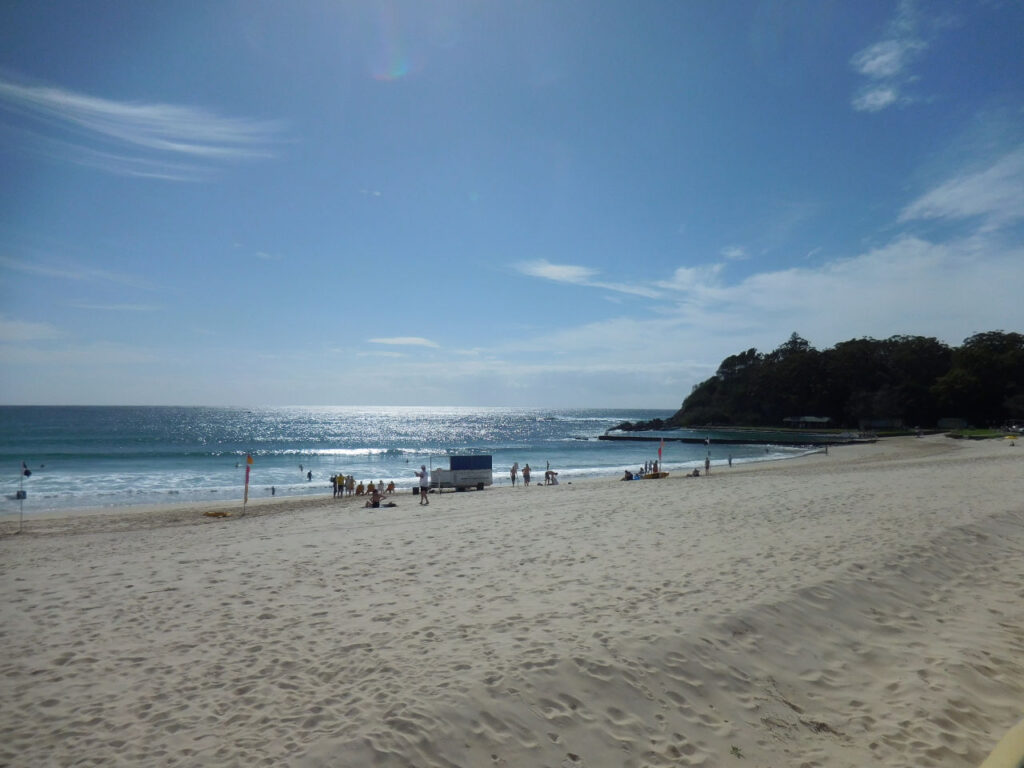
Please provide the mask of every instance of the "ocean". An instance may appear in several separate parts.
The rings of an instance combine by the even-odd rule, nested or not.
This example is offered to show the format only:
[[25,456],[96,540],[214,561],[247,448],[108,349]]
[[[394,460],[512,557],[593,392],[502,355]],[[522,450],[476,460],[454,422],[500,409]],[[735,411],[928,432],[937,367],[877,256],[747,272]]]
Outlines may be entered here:
[[[352,474],[357,480],[394,481],[399,489],[412,488],[419,465],[447,468],[450,455],[492,454],[495,485],[508,485],[511,464],[530,464],[539,479],[549,465],[564,483],[583,477],[616,476],[657,458],[658,442],[601,441],[597,437],[621,422],[670,417],[668,410],[439,407],[288,407],[259,408],[199,407],[0,406],[0,515],[24,514],[177,502],[242,499],[247,455],[252,455],[249,499],[271,496],[300,496],[329,494],[332,474]],[[665,442],[662,467],[671,472],[684,472],[701,465],[709,452],[713,463],[759,461],[792,457],[808,449],[789,446],[691,444]],[[18,489],[26,493],[23,502],[16,499]],[[32,474],[23,475],[22,462]]]

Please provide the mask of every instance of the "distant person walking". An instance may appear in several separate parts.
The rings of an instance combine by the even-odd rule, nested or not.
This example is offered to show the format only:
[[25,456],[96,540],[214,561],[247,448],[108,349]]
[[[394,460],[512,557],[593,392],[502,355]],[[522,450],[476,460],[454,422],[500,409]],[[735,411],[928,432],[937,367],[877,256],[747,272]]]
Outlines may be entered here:
[[524,486],[528,487],[530,483],[530,479],[531,469],[528,463],[523,467],[522,471]]
[[420,505],[429,505],[428,493],[429,487],[429,474],[425,465],[421,465],[421,471],[413,473],[419,478],[420,500]]
[[513,487],[516,485],[519,468],[518,462],[515,462],[512,466],[510,472],[511,480]]

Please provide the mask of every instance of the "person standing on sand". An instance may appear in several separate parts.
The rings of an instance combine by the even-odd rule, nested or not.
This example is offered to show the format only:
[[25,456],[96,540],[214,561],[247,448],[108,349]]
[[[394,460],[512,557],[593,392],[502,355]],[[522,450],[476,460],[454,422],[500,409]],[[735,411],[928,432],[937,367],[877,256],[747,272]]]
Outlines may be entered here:
[[710,470],[710,458],[706,456],[704,466],[705,464],[705,475],[708,475]]
[[510,472],[513,488],[516,484],[519,467],[518,462],[515,462],[512,466]]
[[531,470],[528,462],[523,468],[522,472],[523,478],[524,486],[528,487],[530,483],[530,476]]
[[429,505],[428,493],[429,485],[429,475],[425,465],[421,465],[421,471],[413,473],[419,478],[420,500],[421,505]]

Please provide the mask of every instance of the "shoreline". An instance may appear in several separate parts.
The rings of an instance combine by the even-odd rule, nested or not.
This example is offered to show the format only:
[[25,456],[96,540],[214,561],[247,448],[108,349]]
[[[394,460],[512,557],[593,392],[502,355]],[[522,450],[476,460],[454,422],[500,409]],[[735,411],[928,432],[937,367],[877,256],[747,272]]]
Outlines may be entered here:
[[[39,533],[57,527],[54,522],[63,520],[109,518],[115,529],[131,527],[141,519],[149,518],[156,524],[177,524],[192,515],[201,517],[205,512],[230,512],[232,517],[242,517],[243,503],[241,497],[234,499],[167,501],[153,503],[123,504],[100,506],[73,506],[29,512],[24,515],[23,533],[31,528]],[[332,497],[329,486],[325,485],[324,490],[318,493],[284,494],[274,497],[261,495],[252,497],[245,507],[247,515],[263,515],[314,508],[325,504],[345,508],[358,499],[360,508],[367,497],[351,496],[341,500]],[[739,472],[745,469],[803,460],[821,451],[808,451],[803,453],[752,461],[737,460],[734,466],[727,470],[722,465],[722,471]],[[17,533],[19,525],[19,513],[11,511],[0,514],[0,537]],[[619,469],[606,475],[575,477],[564,484],[587,484],[620,480]],[[495,470],[495,483],[483,493],[513,489],[507,478]],[[394,498],[412,497],[410,486],[397,489]],[[674,469],[668,480],[685,478]],[[716,459],[711,468],[718,470],[721,459]],[[530,488],[544,487],[542,483],[534,482]],[[116,524],[123,517],[132,521]],[[60,530],[76,527],[68,525]],[[445,490],[445,495],[453,491]]]
[[8,655],[0,666],[10,691],[0,724],[0,764],[132,765],[458,766],[608,768],[687,765],[732,766],[741,755],[753,765],[976,767],[1020,716],[1024,690],[1024,559],[1020,558],[1024,511],[1024,456],[1009,446],[930,438],[895,438],[782,461],[714,469],[708,477],[626,482],[599,477],[560,485],[437,494],[422,508],[411,493],[396,494],[397,508],[372,510],[332,499],[260,500],[244,518],[201,518],[206,505],[41,521],[25,534],[0,536],[0,590]]

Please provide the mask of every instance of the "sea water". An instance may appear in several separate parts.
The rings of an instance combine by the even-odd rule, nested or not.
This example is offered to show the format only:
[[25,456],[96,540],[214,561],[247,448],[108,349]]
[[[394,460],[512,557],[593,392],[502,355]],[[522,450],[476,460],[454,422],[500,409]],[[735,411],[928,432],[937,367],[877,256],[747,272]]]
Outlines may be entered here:
[[[658,458],[659,443],[604,441],[597,438],[621,422],[670,417],[668,410],[435,407],[275,407],[271,408],[159,407],[0,406],[0,514],[32,513],[145,504],[242,499],[247,455],[252,457],[249,497],[289,496],[330,494],[330,476],[341,473],[363,481],[394,481],[400,490],[414,487],[419,466],[447,468],[450,455],[491,454],[496,484],[509,484],[511,464],[530,465],[536,482],[548,467],[558,472],[562,484],[582,477],[619,476]],[[801,454],[805,449],[783,446],[664,443],[662,467],[671,472],[685,472],[702,465],[708,455],[714,464],[776,459]],[[26,492],[24,503],[15,499],[18,489]],[[22,462],[32,474],[23,474]]]

